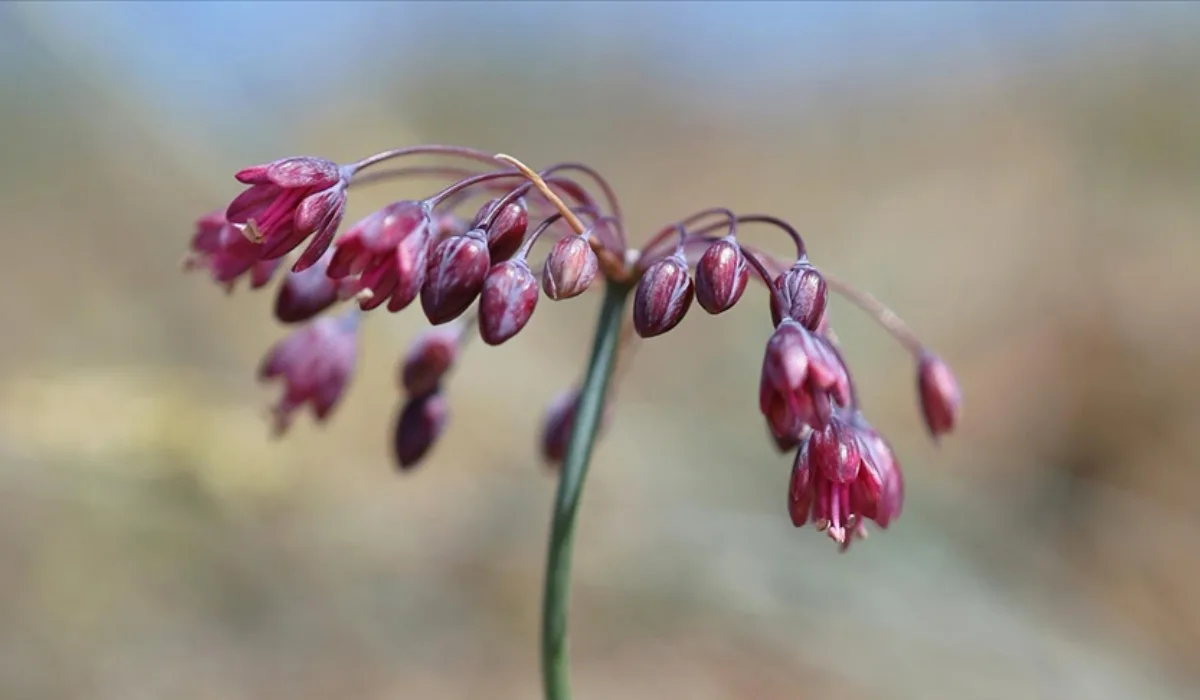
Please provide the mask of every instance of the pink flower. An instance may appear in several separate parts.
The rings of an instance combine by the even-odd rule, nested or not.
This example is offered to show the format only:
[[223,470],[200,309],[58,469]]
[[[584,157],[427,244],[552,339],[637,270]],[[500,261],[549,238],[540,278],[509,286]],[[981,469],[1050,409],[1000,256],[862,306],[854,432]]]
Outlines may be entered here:
[[422,203],[413,201],[401,201],[389,205],[365,217],[338,239],[328,273],[334,279],[348,278],[343,294],[360,296],[360,305],[363,310],[373,309],[387,302],[389,311],[396,312],[406,308],[418,295],[426,279],[429,249],[435,232],[433,219],[429,207]]
[[235,176],[240,182],[250,185],[226,209],[226,218],[250,241],[259,245],[259,259],[266,260],[281,258],[298,247],[312,235],[312,239],[292,269],[298,273],[313,265],[331,244],[344,213],[350,173],[331,161],[309,157],[293,157],[240,170]]
[[788,510],[794,525],[800,528],[811,518],[819,530],[826,531],[845,551],[854,537],[865,537],[865,519],[872,519],[883,529],[900,514],[903,497],[903,478],[890,446],[856,411],[852,414],[840,412],[822,429],[813,431],[805,440],[795,459],[788,495]]
[[275,434],[282,435],[289,428],[294,413],[305,404],[310,404],[317,421],[322,423],[338,404],[353,376],[357,359],[357,338],[358,310],[353,309],[348,313],[336,317],[330,316],[322,317],[299,329],[273,346],[264,358],[259,370],[259,378],[265,381],[281,377],[284,384],[283,396],[273,409]]
[[931,435],[935,438],[954,429],[961,412],[961,392],[952,370],[942,359],[928,351],[921,354],[918,364],[918,388],[922,413]]
[[251,288],[257,289],[267,285],[282,260],[258,260],[258,247],[249,241],[227,222],[223,211],[215,211],[196,221],[196,230],[191,241],[190,252],[184,263],[186,270],[206,269],[214,281],[225,287],[227,291],[232,291],[238,279],[249,272]]
[[849,406],[851,401],[849,376],[845,367],[828,340],[809,331],[792,319],[784,319],[768,342],[760,380],[760,408],[774,436],[782,441],[799,436],[805,427],[820,428],[827,424],[832,414],[834,400],[841,406]]

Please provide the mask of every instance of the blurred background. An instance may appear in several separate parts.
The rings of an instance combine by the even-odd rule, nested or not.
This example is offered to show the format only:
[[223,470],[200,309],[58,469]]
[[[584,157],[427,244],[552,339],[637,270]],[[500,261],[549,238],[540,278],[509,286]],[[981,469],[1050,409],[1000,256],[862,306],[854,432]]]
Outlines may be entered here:
[[[398,475],[389,456],[397,358],[425,322],[420,310],[370,316],[364,330],[359,379],[327,427],[302,417],[286,441],[271,441],[264,411],[277,392],[253,381],[260,355],[287,331],[270,317],[273,292],[228,294],[179,266],[197,217],[235,196],[237,168],[299,153],[349,161],[388,147],[440,141],[511,153],[537,167],[561,160],[586,160],[614,181],[638,239],[682,215],[714,205],[779,214],[802,229],[815,263],[880,295],[956,368],[966,397],[962,428],[935,448],[919,422],[911,360],[850,306],[835,300],[831,313],[873,421],[893,442],[908,479],[905,515],[843,556],[823,535],[790,527],[784,503],[790,462],[771,449],[755,401],[768,314],[760,288],[720,319],[694,309],[677,331],[641,346],[595,460],[581,511],[571,629],[577,698],[1195,698],[1200,690],[1200,304],[1200,42],[1200,6],[1189,3],[297,3],[0,4],[0,186],[4,258],[0,300],[0,697],[17,699],[536,698],[539,594],[553,478],[538,461],[536,442],[543,406],[582,372],[599,295],[541,307],[527,331],[497,350],[473,344],[449,387],[454,417],[443,442],[415,474]],[[353,198],[348,220],[431,187],[374,188]],[[783,236],[750,228],[747,239],[784,254]]]

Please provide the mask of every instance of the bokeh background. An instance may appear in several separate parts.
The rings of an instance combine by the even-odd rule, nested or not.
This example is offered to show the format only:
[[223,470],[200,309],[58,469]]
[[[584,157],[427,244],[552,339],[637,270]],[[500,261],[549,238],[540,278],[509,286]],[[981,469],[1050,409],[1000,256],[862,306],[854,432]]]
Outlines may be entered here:
[[[372,315],[365,327],[359,381],[327,427],[302,419],[286,441],[270,441],[264,409],[276,394],[253,381],[259,356],[286,331],[270,317],[271,292],[223,294],[203,277],[179,271],[194,219],[237,193],[239,167],[297,153],[348,161],[387,147],[444,141],[511,153],[534,165],[584,159],[614,180],[639,238],[689,212],[715,204],[782,215],[805,232],[815,262],[885,298],[957,370],[966,396],[962,429],[935,448],[915,412],[913,363],[878,329],[840,300],[831,309],[873,420],[893,441],[909,479],[905,516],[844,556],[813,530],[793,530],[784,509],[789,462],[772,451],[756,408],[757,373],[769,328],[761,289],[720,319],[694,310],[677,331],[641,346],[589,478],[580,523],[571,629],[578,698],[1195,698],[1200,691],[1200,274],[1200,6],[1190,3],[417,3],[57,3],[0,4],[0,205],[4,251],[0,308],[0,697],[17,699],[536,698],[540,579],[554,478],[537,462],[536,437],[543,406],[582,371],[598,295],[541,307],[527,332],[498,350],[474,345],[450,385],[454,416],[447,435],[418,473],[398,475],[389,456],[396,359],[425,322],[420,312]],[[353,198],[350,221],[389,200],[425,192],[401,186]],[[754,243],[785,253],[782,236],[747,230]]]

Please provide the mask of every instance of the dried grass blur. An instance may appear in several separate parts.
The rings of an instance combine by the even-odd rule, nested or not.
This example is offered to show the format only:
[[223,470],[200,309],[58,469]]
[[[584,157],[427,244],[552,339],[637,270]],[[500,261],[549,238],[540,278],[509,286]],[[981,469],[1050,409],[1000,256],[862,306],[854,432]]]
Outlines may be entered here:
[[[899,524],[843,557],[812,531],[793,532],[782,509],[788,464],[770,451],[755,408],[756,377],[767,326],[760,292],[721,320],[694,312],[675,333],[642,346],[590,479],[581,521],[572,647],[578,698],[1195,698],[1200,637],[1200,304],[1200,139],[1200,48],[1164,24],[1135,31],[1080,32],[1052,57],[1000,56],[933,79],[831,87],[794,111],[766,84],[762,103],[684,110],[630,54],[579,56],[555,72],[522,74],[503,61],[458,64],[395,88],[361,89],[356,99],[280,125],[272,137],[285,150],[238,148],[194,135],[194,124],[160,120],[138,97],[27,26],[6,29],[27,81],[0,83],[0,195],[6,263],[0,288],[0,610],[0,698],[536,698],[536,642],[541,568],[552,480],[535,462],[534,437],[542,405],[580,369],[596,299],[542,306],[528,332],[500,350],[474,346],[452,384],[453,426],[427,467],[401,479],[385,452],[394,404],[393,363],[422,320],[419,311],[369,322],[362,379],[326,430],[302,421],[288,441],[270,443],[260,410],[271,397],[250,381],[259,354],[282,330],[269,320],[269,295],[224,294],[178,268],[193,218],[231,195],[234,167],[296,151],[349,160],[385,145],[454,141],[511,152],[534,164],[584,158],[614,179],[634,222],[651,226],[709,204],[775,212],[800,224],[816,261],[884,297],[957,368],[966,396],[966,423],[939,451],[927,444],[913,408],[911,366],[883,335],[842,303],[833,309],[875,423],[891,436],[908,471],[910,500]],[[393,192],[373,191],[352,213],[364,213]]]

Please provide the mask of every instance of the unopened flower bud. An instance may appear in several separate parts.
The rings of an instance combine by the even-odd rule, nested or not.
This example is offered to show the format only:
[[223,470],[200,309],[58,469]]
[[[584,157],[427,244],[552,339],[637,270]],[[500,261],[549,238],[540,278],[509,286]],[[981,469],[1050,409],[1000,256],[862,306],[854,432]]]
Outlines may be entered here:
[[462,236],[455,236],[438,243],[429,257],[427,277],[421,291],[422,307],[430,322],[436,325],[446,323],[461,315],[474,301],[481,289],[489,268],[489,258],[486,236],[482,230],[475,229]]
[[735,238],[729,236],[710,245],[697,263],[695,279],[695,294],[697,302],[710,314],[719,314],[731,308],[738,302],[744,291],[748,280],[748,269],[746,260]]
[[548,256],[543,268],[543,290],[553,300],[567,299],[583,293],[592,283],[598,273],[598,260],[588,241],[584,236],[570,235],[557,241]]
[[306,321],[316,316],[335,303],[338,298],[339,283],[327,275],[328,266],[333,254],[333,250],[329,250],[311,267],[301,272],[290,272],[285,276],[277,294],[274,310],[275,317],[281,322],[291,324]]
[[785,305],[785,309],[780,309],[775,295],[771,295],[771,313],[774,322],[777,326],[784,317],[790,317],[810,331],[818,327],[825,312],[828,294],[827,285],[822,275],[806,260],[802,259],[775,279],[774,286],[779,292]]
[[401,386],[409,396],[420,396],[434,391],[440,384],[444,376],[453,366],[458,356],[460,348],[459,344],[460,330],[457,326],[443,326],[426,330],[416,338],[405,355],[401,365],[400,376]]
[[414,468],[419,464],[443,433],[448,421],[449,413],[447,402],[441,392],[434,392],[409,398],[402,407],[396,422],[394,437],[394,449],[398,465],[403,471]]
[[[499,262],[507,260],[517,252],[524,240],[528,224],[528,210],[524,197],[506,205],[492,220],[491,224],[486,228],[488,245],[492,262]],[[485,204],[476,215],[473,226],[479,228],[500,200],[494,199]]]
[[[550,403],[543,417],[540,446],[543,459],[549,465],[556,468],[562,464],[572,432],[580,398],[577,388],[560,392]],[[610,419],[610,409],[606,404],[601,416],[598,433],[605,429]]]
[[536,307],[539,295],[538,283],[524,258],[508,260],[494,265],[485,278],[480,298],[479,313],[479,328],[482,339],[491,346],[500,345],[520,332],[529,321]]
[[918,387],[921,406],[925,422],[932,436],[936,438],[942,434],[952,431],[956,424],[961,410],[961,393],[956,379],[950,367],[935,354],[925,351],[918,360]]
[[690,306],[694,293],[687,263],[683,257],[677,254],[656,262],[645,271],[637,286],[633,308],[633,318],[635,329],[642,338],[658,336],[672,330],[682,320]]

